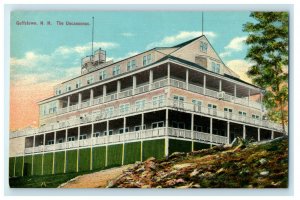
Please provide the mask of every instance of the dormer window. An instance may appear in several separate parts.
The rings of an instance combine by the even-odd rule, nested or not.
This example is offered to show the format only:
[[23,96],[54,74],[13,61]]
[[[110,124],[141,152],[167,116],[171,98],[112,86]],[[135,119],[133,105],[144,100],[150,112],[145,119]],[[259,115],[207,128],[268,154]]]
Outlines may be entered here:
[[220,64],[213,62],[212,63],[212,71],[218,73],[220,73]]
[[88,78],[87,76],[87,84],[92,84],[93,82],[93,78],[94,80],[93,76],[89,76]]
[[120,65],[117,65],[113,67],[113,76],[119,75],[120,73]]
[[201,41],[200,44],[200,51],[206,53],[207,53],[208,45],[206,42]]
[[77,80],[76,85],[76,89],[80,88],[81,86],[81,81],[79,80]]
[[136,65],[136,61],[134,60],[132,60],[128,62],[127,65],[127,71],[130,71],[135,69]]
[[99,80],[103,80],[107,78],[107,74],[106,70],[101,70],[99,73]]
[[151,58],[151,54],[143,56],[143,66],[145,66],[149,64],[150,64],[152,59]]

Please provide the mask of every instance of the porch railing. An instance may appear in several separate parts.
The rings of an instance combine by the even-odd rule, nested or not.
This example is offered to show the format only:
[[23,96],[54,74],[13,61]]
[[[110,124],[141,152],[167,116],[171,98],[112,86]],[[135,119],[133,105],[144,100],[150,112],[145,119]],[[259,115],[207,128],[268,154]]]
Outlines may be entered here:
[[167,136],[178,138],[188,139],[192,139],[196,141],[201,141],[218,144],[227,144],[227,137],[222,136],[218,135],[201,132],[198,132],[185,129],[171,128],[161,127],[159,128],[150,129],[128,132],[124,133],[105,136],[95,137],[90,138],[82,140],[71,141],[62,143],[55,144],[42,146],[25,148],[24,153],[27,154],[51,151],[59,150],[76,148],[81,147],[88,147],[92,145],[102,145],[112,143],[125,142],[143,139],[156,138]]

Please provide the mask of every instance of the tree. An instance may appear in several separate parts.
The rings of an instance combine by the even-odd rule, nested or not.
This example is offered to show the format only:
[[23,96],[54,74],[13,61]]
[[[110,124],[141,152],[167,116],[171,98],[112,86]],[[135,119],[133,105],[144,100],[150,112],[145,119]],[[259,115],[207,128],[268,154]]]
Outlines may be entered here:
[[250,17],[254,18],[255,22],[248,22],[243,25],[243,31],[250,33],[246,40],[246,44],[249,46],[246,57],[253,64],[246,74],[251,78],[253,83],[265,89],[265,92],[263,102],[268,111],[268,115],[270,119],[276,122],[280,122],[284,131],[285,131],[285,126],[288,120],[287,108],[288,106],[288,50],[288,12],[251,12]]

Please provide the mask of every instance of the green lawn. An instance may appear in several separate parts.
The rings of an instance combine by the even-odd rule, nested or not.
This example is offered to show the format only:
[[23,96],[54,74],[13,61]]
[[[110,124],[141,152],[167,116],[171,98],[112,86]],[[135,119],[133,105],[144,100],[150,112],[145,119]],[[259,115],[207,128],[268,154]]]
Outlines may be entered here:
[[[62,174],[46,175],[37,176],[21,177],[14,177],[9,179],[9,184],[11,188],[40,188],[44,187],[49,188],[56,188],[63,183],[64,183],[71,179],[75,178],[75,177],[80,175],[87,174],[99,171],[101,170],[94,170],[92,171],[73,173]],[[108,168],[103,168],[106,169]]]

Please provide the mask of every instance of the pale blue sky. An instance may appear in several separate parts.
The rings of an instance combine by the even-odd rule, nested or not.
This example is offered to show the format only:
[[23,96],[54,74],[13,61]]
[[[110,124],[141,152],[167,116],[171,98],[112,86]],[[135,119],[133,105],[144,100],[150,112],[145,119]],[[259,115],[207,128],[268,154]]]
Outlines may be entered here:
[[[63,78],[71,76],[79,75],[80,69],[80,58],[85,55],[90,54],[91,30],[93,26],[56,26],[56,20],[60,21],[91,22],[94,15],[95,19],[95,35],[94,40],[97,46],[103,47],[107,52],[107,56],[116,60],[156,46],[171,46],[195,37],[199,36],[201,32],[201,12],[131,12],[127,11],[117,12],[109,12],[107,11],[97,12],[24,12],[17,11],[12,13],[11,18],[11,78],[15,80],[22,79],[23,75],[31,75],[32,81],[38,82]],[[218,53],[221,54],[225,63],[234,60],[243,60],[246,54],[246,46],[240,42],[248,35],[242,31],[242,25],[248,21],[254,21],[249,16],[250,12],[204,12],[204,32],[208,32],[207,36]],[[44,21],[44,23],[51,20],[52,26],[24,26],[16,25],[16,21],[24,21]]]

